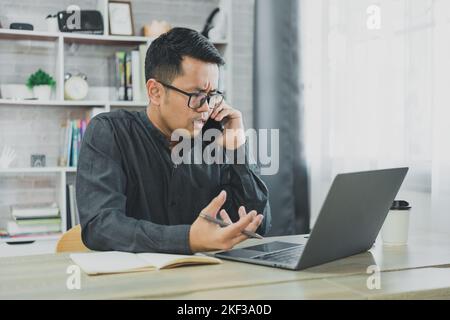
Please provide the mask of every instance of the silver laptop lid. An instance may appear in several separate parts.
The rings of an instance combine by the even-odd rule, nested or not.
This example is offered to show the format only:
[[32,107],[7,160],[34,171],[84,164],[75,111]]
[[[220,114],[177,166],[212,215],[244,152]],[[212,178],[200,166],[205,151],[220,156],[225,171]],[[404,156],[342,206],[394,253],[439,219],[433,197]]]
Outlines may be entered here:
[[296,269],[303,269],[369,250],[375,241],[390,208],[406,175],[408,167],[340,174],[336,175],[319,215]]

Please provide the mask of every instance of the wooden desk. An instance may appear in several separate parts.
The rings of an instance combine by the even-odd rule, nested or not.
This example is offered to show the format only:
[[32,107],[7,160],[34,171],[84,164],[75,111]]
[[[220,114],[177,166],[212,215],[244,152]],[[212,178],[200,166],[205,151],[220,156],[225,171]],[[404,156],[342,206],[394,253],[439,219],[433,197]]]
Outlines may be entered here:
[[[0,258],[0,299],[133,299],[137,298],[164,299],[367,299],[400,298],[450,298],[450,234],[422,234],[417,236],[412,235],[408,247],[384,247],[378,242],[371,251],[301,271],[291,271],[249,264],[226,261],[220,265],[182,267],[175,269],[123,274],[92,276],[81,274],[81,290],[67,290],[66,283],[69,276],[66,272],[68,267],[73,264],[68,254],[58,254]],[[366,285],[368,277],[372,275],[367,273],[367,267],[375,264],[381,269],[381,288],[370,290]],[[301,235],[266,239],[265,241],[279,240],[297,242],[301,241]],[[248,245],[259,240],[248,240],[244,245]]]

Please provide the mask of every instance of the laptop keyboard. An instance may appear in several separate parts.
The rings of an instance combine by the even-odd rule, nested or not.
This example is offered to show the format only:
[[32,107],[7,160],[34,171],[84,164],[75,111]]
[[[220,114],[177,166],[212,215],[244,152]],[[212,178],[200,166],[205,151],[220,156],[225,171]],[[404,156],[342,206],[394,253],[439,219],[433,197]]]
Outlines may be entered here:
[[300,245],[298,246],[297,246],[282,250],[253,257],[254,259],[258,259],[268,261],[281,262],[287,264],[293,264],[298,262],[304,248],[304,245]]

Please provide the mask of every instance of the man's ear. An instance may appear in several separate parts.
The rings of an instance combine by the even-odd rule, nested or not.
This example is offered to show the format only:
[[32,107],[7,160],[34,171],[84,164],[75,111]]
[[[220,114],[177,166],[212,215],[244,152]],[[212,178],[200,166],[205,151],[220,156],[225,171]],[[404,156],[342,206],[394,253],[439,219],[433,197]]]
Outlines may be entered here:
[[161,84],[159,83],[154,79],[149,79],[146,84],[147,92],[147,94],[152,105],[159,106],[161,105],[162,99],[164,95],[164,91]]

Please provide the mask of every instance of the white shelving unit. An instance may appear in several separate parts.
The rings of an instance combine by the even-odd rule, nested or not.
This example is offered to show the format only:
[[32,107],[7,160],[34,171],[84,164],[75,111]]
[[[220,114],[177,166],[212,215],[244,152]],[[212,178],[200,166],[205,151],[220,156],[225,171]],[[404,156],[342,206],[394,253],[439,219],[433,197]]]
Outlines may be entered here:
[[[64,100],[65,44],[75,44],[126,47],[134,48],[143,44],[149,45],[153,39],[140,36],[120,36],[67,33],[54,33],[38,31],[31,31],[4,29],[0,29],[0,41],[11,40],[18,41],[29,40],[32,47],[32,41],[41,41],[52,42],[56,44],[55,77],[56,83],[55,100],[44,101],[40,100],[22,100],[0,99],[0,108],[8,106],[16,106],[21,108],[34,107],[66,107],[75,108],[79,107],[86,108],[91,108],[93,114],[110,111],[114,108],[146,108],[147,102],[141,101],[108,101],[102,100],[70,101]],[[36,168],[27,167],[23,168],[16,168],[0,169],[0,179],[6,175],[24,176],[29,175],[49,175],[56,176],[57,181],[57,201],[60,208],[62,231],[66,231],[66,184],[68,180],[68,175],[76,175],[76,168],[64,167],[52,167]],[[232,103],[232,79],[231,75],[232,69],[231,34],[231,1],[222,0],[221,4],[228,13],[228,39],[219,41],[213,42],[226,61],[225,77],[226,99]],[[5,243],[34,241],[33,246],[35,246],[42,240],[46,248],[55,248],[49,241],[55,241],[59,238],[60,234],[54,235],[39,235],[16,238],[0,238],[0,256],[2,256],[2,246],[9,246]],[[15,244],[14,249],[18,256],[30,251],[30,249],[21,250],[19,246]],[[107,22],[107,10],[103,9],[105,22]],[[105,23],[105,33],[109,32]],[[12,248],[8,247],[10,256]],[[48,249],[43,249],[43,253]]]
[[[25,108],[28,106],[35,107],[44,107],[48,106],[78,108],[76,107],[91,108],[93,114],[110,111],[113,108],[145,108],[148,104],[143,101],[115,101],[95,100],[73,101],[64,100],[64,93],[63,89],[64,79],[65,45],[73,43],[89,45],[102,45],[133,48],[143,44],[150,45],[152,39],[145,37],[139,37],[80,34],[52,33],[46,32],[0,29],[0,41],[5,40],[30,40],[30,46],[32,45],[31,41],[47,41],[56,43],[55,78],[57,83],[56,90],[56,99],[47,101],[37,100],[22,100],[0,99],[0,108],[6,106],[15,106]],[[68,180],[68,175],[72,175],[76,174],[76,168],[68,167],[50,167],[36,168],[27,167],[23,168],[16,168],[0,169],[0,176],[11,175],[17,176],[34,175],[48,175],[52,176],[56,179],[57,195],[57,202],[59,206],[62,226],[62,232],[66,231],[67,203],[66,185]],[[27,251],[30,245],[12,245],[19,242],[27,243],[31,242],[34,248],[38,242],[45,244],[45,248],[52,248],[55,246],[49,245],[49,241],[55,241],[59,238],[61,234],[54,234],[50,235],[35,235],[24,237],[6,237],[0,238],[0,251],[10,254],[12,249],[19,255]]]

